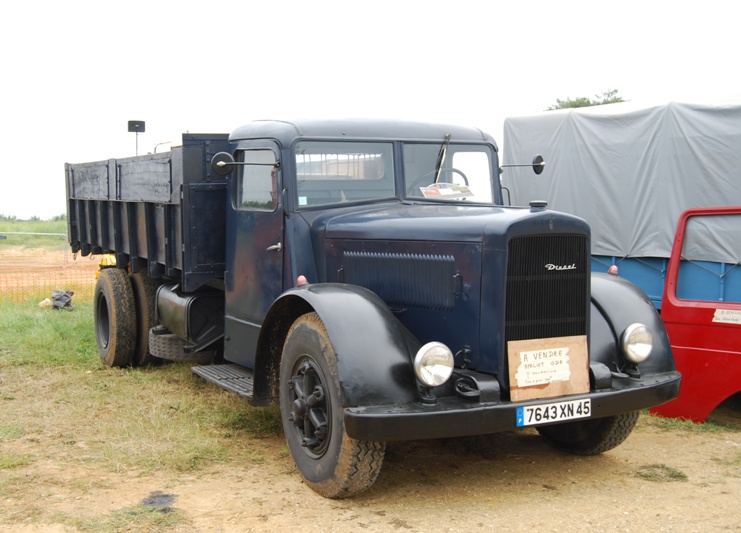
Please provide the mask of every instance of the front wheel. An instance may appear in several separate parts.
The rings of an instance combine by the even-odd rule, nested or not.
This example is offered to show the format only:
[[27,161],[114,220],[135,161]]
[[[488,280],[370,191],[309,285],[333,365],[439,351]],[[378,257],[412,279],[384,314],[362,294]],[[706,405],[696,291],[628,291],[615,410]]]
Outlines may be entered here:
[[367,490],[373,484],[380,472],[385,452],[385,442],[361,441],[350,438],[345,431],[342,409],[337,359],[324,325],[316,313],[309,313],[299,318],[290,329],[283,350],[280,369],[280,404],[283,427],[288,446],[299,471],[307,484],[320,495],[330,498],[343,498],[353,496]]
[[601,418],[570,422],[548,426],[536,427],[537,431],[553,446],[559,450],[578,455],[596,455],[617,447],[629,436],[636,424],[639,416],[639,412],[629,412],[623,414]]

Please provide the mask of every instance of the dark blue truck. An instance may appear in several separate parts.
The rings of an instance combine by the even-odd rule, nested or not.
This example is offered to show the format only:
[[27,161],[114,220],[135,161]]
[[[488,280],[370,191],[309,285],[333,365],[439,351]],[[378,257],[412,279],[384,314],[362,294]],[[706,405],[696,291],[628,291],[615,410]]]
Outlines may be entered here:
[[680,383],[664,328],[651,301],[638,288],[617,276],[590,272],[590,229],[582,219],[553,211],[538,200],[523,208],[503,206],[498,149],[492,137],[477,129],[445,125],[369,120],[255,121],[228,134],[184,134],[182,146],[161,154],[66,166],[69,242],[74,253],[115,255],[116,267],[102,270],[95,289],[94,313],[96,336],[102,361],[109,366],[143,365],[160,359],[193,362],[193,373],[247,398],[253,406],[280,405],[286,441],[301,475],[313,490],[331,499],[351,496],[370,488],[380,472],[387,441],[466,436],[533,426],[555,448],[582,455],[598,454],[619,445],[634,428],[639,411],[676,398]]

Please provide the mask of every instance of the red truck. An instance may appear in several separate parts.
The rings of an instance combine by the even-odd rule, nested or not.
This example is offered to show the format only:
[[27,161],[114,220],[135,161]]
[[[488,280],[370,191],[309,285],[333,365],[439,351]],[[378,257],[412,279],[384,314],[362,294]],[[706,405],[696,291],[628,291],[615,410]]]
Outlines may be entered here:
[[668,268],[661,310],[661,315],[667,331],[677,367],[683,378],[679,396],[674,400],[650,410],[660,416],[686,419],[702,423],[717,406],[741,390],[741,206],[734,207],[695,208],[684,211],[679,220]]

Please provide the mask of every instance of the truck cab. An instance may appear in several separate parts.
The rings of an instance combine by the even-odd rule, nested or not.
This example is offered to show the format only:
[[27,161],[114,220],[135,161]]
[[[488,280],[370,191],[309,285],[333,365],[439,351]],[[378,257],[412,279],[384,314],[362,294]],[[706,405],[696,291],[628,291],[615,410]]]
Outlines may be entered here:
[[[103,362],[118,365],[155,358],[199,362],[193,373],[247,398],[254,405],[280,405],[286,441],[300,473],[311,488],[328,498],[348,497],[368,489],[380,472],[386,441],[485,434],[531,426],[557,448],[581,455],[599,454],[620,444],[633,430],[639,411],[676,398],[680,382],[664,327],[651,301],[637,287],[619,277],[590,272],[590,229],[582,219],[550,210],[536,198],[526,207],[503,206],[498,148],[492,137],[478,129],[446,125],[370,120],[256,121],[235,130],[225,143],[200,144],[195,156],[182,156],[182,176],[195,175],[192,183],[182,180],[180,200],[173,194],[175,235],[181,239],[182,252],[168,239],[163,248],[180,257],[164,269],[154,234],[146,251],[127,241],[96,239],[78,229],[117,209],[128,216],[108,216],[111,227],[156,209],[141,199],[82,198],[69,193],[72,248],[118,252],[117,273],[102,275],[96,293],[96,329]],[[135,337],[150,342],[132,350],[119,340],[116,307],[131,305],[140,318]],[[119,295],[126,285],[147,287],[146,295],[127,305]],[[68,164],[68,190],[74,191],[82,169]],[[202,193],[224,201],[198,202]],[[223,257],[211,252],[222,245]]]

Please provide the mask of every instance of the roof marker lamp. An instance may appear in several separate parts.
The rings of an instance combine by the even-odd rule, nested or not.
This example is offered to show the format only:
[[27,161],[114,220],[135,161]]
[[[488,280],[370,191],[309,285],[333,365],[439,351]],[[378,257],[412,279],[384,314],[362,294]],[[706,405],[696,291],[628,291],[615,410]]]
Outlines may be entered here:
[[647,326],[639,323],[635,323],[628,326],[624,331],[621,337],[621,344],[624,352],[627,359],[636,364],[642,363],[650,356],[652,351],[654,340],[653,334]]

